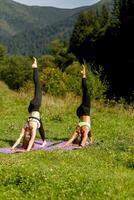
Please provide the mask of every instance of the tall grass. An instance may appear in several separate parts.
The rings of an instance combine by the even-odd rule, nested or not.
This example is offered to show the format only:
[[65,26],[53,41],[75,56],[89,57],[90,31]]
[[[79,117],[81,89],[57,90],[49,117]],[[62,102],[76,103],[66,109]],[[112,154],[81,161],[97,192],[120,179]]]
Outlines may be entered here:
[[[134,196],[134,181],[134,174],[133,170],[134,166],[134,161],[133,157],[134,149],[133,144],[134,122],[133,120],[134,116],[133,107],[124,108],[124,106],[120,104],[104,104],[104,102],[93,101],[91,113],[92,127],[94,139],[94,145],[79,150],[69,151],[57,150],[49,152],[44,150],[32,151],[27,153],[23,153],[10,155],[0,153],[0,199],[5,200],[38,199],[43,200],[47,199],[56,200],[64,200],[68,199],[81,200],[132,200]],[[56,140],[58,141],[67,139],[70,135],[78,121],[75,111],[82,98],[69,95],[63,98],[57,98],[50,96],[44,95],[42,101],[41,115],[45,126],[47,140]],[[0,115],[1,126],[0,127],[0,147],[7,147],[13,144],[19,133],[21,128],[27,117],[27,109],[28,103],[32,96],[32,92],[27,94],[21,92],[19,93],[13,92],[7,88],[7,86],[0,82],[0,100],[1,104]],[[39,136],[37,133],[37,139]]]

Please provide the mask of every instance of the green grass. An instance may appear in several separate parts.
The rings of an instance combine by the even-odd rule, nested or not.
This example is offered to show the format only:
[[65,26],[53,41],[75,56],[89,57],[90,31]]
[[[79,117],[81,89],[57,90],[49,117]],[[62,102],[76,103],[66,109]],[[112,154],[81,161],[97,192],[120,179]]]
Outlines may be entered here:
[[[57,150],[50,152],[46,152],[42,150],[10,155],[0,153],[0,199],[5,200],[38,199],[43,200],[47,199],[54,200],[110,200],[132,200],[134,196],[134,174],[133,170],[134,166],[134,160],[133,155],[134,149],[133,145],[134,121],[134,113],[132,108],[124,109],[122,105],[106,105],[102,102],[93,102],[91,114],[92,118],[92,127],[95,144],[79,150],[69,151]],[[41,113],[45,125],[47,140],[63,140],[68,138],[78,122],[75,112],[77,106],[80,102],[80,98],[69,96],[65,98],[57,98],[46,96],[43,99]],[[23,93],[16,93],[10,90],[2,83],[0,83],[0,103],[1,101],[0,118],[1,123],[0,130],[0,147],[6,147],[13,144],[16,139],[17,138],[21,128],[27,117],[27,105],[32,96],[32,93],[27,95]],[[37,134],[37,138],[39,138],[39,134]]]

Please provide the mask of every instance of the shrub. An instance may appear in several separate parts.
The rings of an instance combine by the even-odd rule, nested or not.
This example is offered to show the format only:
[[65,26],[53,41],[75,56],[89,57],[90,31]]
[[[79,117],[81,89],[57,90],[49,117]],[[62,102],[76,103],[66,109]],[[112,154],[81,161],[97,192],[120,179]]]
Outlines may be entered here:
[[51,68],[47,67],[49,68],[44,69],[41,74],[40,78],[42,86],[42,88],[46,93],[57,96],[60,95],[64,95],[66,92],[67,91],[66,82],[67,77],[65,73],[63,73],[57,68]]
[[92,99],[103,99],[105,96],[104,95],[107,89],[107,86],[104,82],[103,84],[100,78],[101,74],[101,70],[100,72],[94,72],[90,71],[87,75],[87,82],[90,94]]
[[41,69],[41,70],[48,67],[53,68],[57,67],[55,63],[55,57],[51,55],[44,55],[46,56],[42,56],[38,61],[39,69]]
[[74,62],[65,69],[65,72],[68,74],[76,76],[80,76],[80,72],[81,66],[79,62],[74,61]]
[[[62,72],[54,63],[55,59],[53,56],[47,55],[45,56],[40,58],[38,63],[40,72],[39,77],[41,82],[42,88],[43,91],[51,95],[58,96],[62,95],[62,96],[67,94],[65,93],[73,92],[74,94],[81,95],[82,90],[81,89],[81,79],[80,72],[81,66],[79,62],[75,61],[64,70],[66,71]],[[28,90],[30,91],[33,89],[32,70],[31,68],[32,62],[30,59],[22,56],[14,56],[9,58],[8,62],[6,63],[9,63],[2,68],[1,69],[1,79],[5,81],[5,82],[11,89],[15,89],[19,90],[20,89],[27,92]],[[106,85],[101,82],[100,78],[101,74],[101,70],[98,72],[93,72],[90,70],[87,74],[87,82],[90,94],[92,99],[98,99],[103,98],[104,93],[107,89]],[[88,65],[86,67],[90,68]]]
[[[101,72],[101,68],[100,68],[99,72],[88,70],[89,68],[90,70],[90,66],[86,65],[88,66],[84,65],[87,67],[87,84],[89,89],[89,93],[90,93],[92,99],[97,99],[104,98],[104,93],[106,92],[107,88],[106,84],[102,83],[101,78],[100,80]],[[65,71],[69,76],[68,81],[69,79],[68,85],[71,90],[78,94],[81,94],[81,86],[80,73],[81,65],[77,62],[72,62],[74,63],[67,67]]]
[[13,56],[15,57],[10,57],[7,65],[4,67],[3,68],[1,72],[1,79],[5,81],[5,82],[9,87],[9,88],[13,89],[17,89],[17,90],[24,85],[25,82],[32,79],[32,74],[30,70],[32,69],[28,66],[31,66],[31,62],[28,58],[20,56]]

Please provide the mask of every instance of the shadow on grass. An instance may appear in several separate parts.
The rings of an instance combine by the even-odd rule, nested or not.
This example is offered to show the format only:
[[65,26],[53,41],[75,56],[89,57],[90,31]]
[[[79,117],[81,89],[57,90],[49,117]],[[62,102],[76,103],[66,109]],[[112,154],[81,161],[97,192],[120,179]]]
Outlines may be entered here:
[[126,166],[129,168],[134,169],[134,161],[130,159],[130,160],[127,161]]
[[[51,138],[49,137],[48,139],[46,136],[46,140],[58,141],[60,142],[57,142],[53,145],[56,145],[64,141],[66,141],[70,138],[55,138],[57,137]],[[15,140],[12,140],[0,138],[0,141],[7,143],[11,146],[15,143]]]
[[47,140],[60,141],[60,142],[65,141],[66,141],[70,138],[58,138],[54,137],[50,138],[52,137],[47,138],[46,136],[46,140]]
[[7,143],[11,146],[13,145],[15,141],[14,140],[4,139],[0,138],[0,141]]

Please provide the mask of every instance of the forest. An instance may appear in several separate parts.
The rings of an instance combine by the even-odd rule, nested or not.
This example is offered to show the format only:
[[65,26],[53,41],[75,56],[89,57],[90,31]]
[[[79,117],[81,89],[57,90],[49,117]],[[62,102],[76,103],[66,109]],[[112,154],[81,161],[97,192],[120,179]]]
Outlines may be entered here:
[[[57,38],[52,41],[49,48],[49,53],[40,55],[38,55],[38,59],[40,67],[41,78],[42,87],[44,91],[53,95],[63,95],[68,92],[72,92],[76,94],[80,94],[79,87],[79,76],[78,76],[80,65],[84,63],[90,70],[92,75],[89,81],[92,98],[99,99],[99,98],[114,99],[118,101],[123,99],[129,103],[133,103],[134,97],[134,84],[133,73],[134,59],[132,50],[134,45],[134,2],[131,0],[110,0],[110,6],[103,1],[101,8],[102,9],[82,10],[76,22],[69,40],[61,40]],[[30,55],[10,55],[5,46],[1,45],[0,48],[0,78],[12,89],[19,90],[20,88],[27,89],[31,86],[30,79],[31,81],[31,75],[28,67],[31,63],[31,56],[33,56],[32,51]]]

